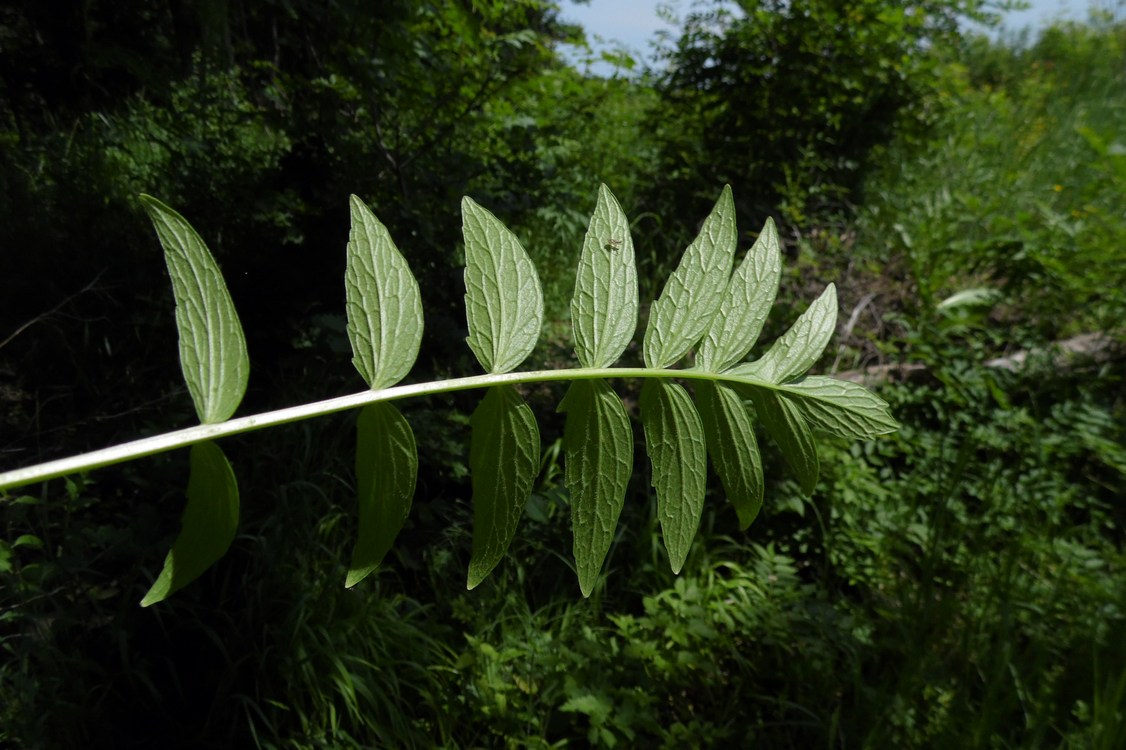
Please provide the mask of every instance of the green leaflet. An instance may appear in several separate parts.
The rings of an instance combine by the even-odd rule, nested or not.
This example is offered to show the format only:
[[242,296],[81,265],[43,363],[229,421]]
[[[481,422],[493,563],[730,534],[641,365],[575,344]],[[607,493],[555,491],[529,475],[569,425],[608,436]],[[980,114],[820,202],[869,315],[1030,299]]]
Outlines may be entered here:
[[670,276],[659,298],[652,304],[643,344],[644,361],[649,368],[666,368],[682,358],[705,334],[720,303],[730,278],[737,241],[734,205],[730,186],[726,185],[696,238],[686,250],[678,266]]
[[469,334],[467,342],[485,370],[493,374],[509,372],[520,364],[534,348],[541,330],[543,318],[543,298],[538,276],[532,262],[514,234],[490,212],[466,196],[462,203],[466,266],[465,275],[466,293],[465,297]]
[[720,372],[744,359],[758,338],[777,293],[781,270],[781,258],[777,233],[773,220],[768,218],[758,238],[728,282],[721,302],[696,353],[696,366],[706,371]]
[[540,450],[538,426],[531,410],[513,386],[506,385],[492,386],[471,417],[470,463],[474,514],[472,554],[469,565],[467,587],[474,589],[502,559],[513,537],[538,471]]
[[888,404],[870,391],[855,383],[822,376],[811,376],[785,385],[782,389],[812,428],[837,436],[852,439],[869,439],[898,430],[898,424],[891,415]]
[[[417,357],[423,329],[422,305],[417,283],[386,229],[357,196],[350,197],[352,223],[346,273],[348,332],[354,354],[353,363],[372,389],[381,389],[395,384],[407,374]],[[399,411],[388,403],[376,403],[363,408],[357,423],[357,455],[356,466],[359,507],[359,531],[345,585],[352,588],[380,565],[409,514],[417,475],[417,450],[412,430]]]
[[249,362],[244,335],[232,301],[220,271],[202,239],[181,215],[152,196],[140,195],[141,200],[152,221],[164,250],[175,299],[181,365],[185,380],[201,422],[207,424],[225,421],[235,412],[245,392],[249,371]]
[[563,442],[565,453],[566,484],[571,496],[574,543],[573,549],[581,591],[587,598],[593,589],[613,539],[633,466],[633,434],[622,402],[605,380],[579,380],[572,383],[559,409],[567,414]]
[[418,285],[405,260],[396,247],[388,231],[359,198],[354,195],[350,197],[351,223],[345,276],[348,335],[354,354],[353,363],[371,389],[381,389],[395,384],[409,372],[417,357],[423,330],[423,313]]
[[708,454],[730,500],[736,511],[741,529],[747,529],[758,515],[763,501],[764,485],[762,461],[750,414],[743,400],[733,388],[721,383],[702,381],[696,386],[696,399],[705,434]]
[[706,487],[706,450],[702,424],[689,396],[682,386],[665,379],[646,379],[642,388],[640,402],[642,423],[653,472],[652,482],[657,495],[658,514],[673,573],[678,573],[684,564],[700,522]]
[[837,310],[837,298],[834,284],[829,284],[825,290],[760,359],[731,368],[729,372],[745,375],[773,383],[783,383],[806,372],[819,359],[835,329]]
[[577,358],[584,367],[599,368],[611,366],[620,356],[634,335],[638,311],[638,284],[632,239],[627,219],[618,202],[606,186],[601,184],[596,207],[589,224],[577,273],[575,290],[571,305],[571,314]]
[[819,476],[819,460],[811,431],[798,409],[787,397],[771,390],[756,388],[747,390],[752,398],[757,414],[774,441],[779,445],[785,459],[797,476],[802,491],[807,495],[813,492]]
[[202,442],[192,446],[190,452],[190,473],[187,494],[187,503],[182,519],[182,528],[165,560],[163,569],[142,600],[141,607],[147,607],[161,601],[198,577],[226,552],[235,535],[239,512],[239,500],[237,483],[232,469],[220,448],[213,442]]
[[378,402],[362,408],[357,423],[357,446],[356,469],[359,506],[359,531],[345,583],[347,588],[353,587],[377,568],[391,547],[409,513],[416,483],[418,456],[414,435],[409,424],[396,407],[386,402]]

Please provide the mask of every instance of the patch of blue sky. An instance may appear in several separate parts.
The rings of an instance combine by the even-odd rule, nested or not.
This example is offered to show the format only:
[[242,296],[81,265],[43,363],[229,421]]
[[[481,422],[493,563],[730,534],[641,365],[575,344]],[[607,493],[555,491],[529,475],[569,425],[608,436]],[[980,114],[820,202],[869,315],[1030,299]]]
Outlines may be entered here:
[[[589,64],[591,72],[600,75],[612,75],[615,69],[612,63],[600,60],[602,53],[625,52],[641,65],[653,65],[656,61],[656,41],[662,32],[675,39],[679,26],[676,20],[692,10],[693,0],[590,0],[582,3],[573,2],[563,5],[561,16],[564,20],[580,24],[586,30],[591,49],[590,53],[571,49],[563,51],[567,58],[580,67]],[[1088,18],[1093,10],[1103,11],[1118,19],[1126,18],[1126,0],[1025,0],[1026,8],[1007,12],[1003,16],[1001,29],[993,33],[1014,34],[1025,28],[1033,33],[1058,20],[1082,21]],[[740,13],[735,3],[726,3],[731,13]],[[629,74],[625,69],[619,74]]]

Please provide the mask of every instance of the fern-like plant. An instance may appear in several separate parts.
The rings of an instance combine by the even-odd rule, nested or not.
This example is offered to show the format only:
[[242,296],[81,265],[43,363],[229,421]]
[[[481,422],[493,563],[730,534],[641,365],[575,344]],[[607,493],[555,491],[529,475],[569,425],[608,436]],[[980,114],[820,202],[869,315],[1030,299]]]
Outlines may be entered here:
[[[225,552],[236,533],[239,499],[235,475],[216,438],[359,407],[356,461],[360,529],[345,584],[353,587],[379,566],[410,512],[418,460],[412,428],[392,402],[409,396],[475,388],[487,389],[471,420],[470,462],[474,516],[468,588],[476,587],[502,559],[514,535],[539,465],[540,442],[536,418],[515,385],[541,381],[571,381],[560,408],[566,415],[563,442],[579,584],[584,597],[591,593],[614,535],[634,460],[632,432],[623,404],[608,382],[612,378],[642,378],[640,413],[664,541],[674,573],[684,564],[702,515],[708,456],[744,529],[756,518],[763,500],[763,472],[754,426],[756,419],[778,444],[805,493],[814,490],[819,469],[812,430],[865,440],[897,429],[886,403],[857,384],[805,374],[822,353],[834,329],[837,309],[835,288],[830,285],[760,359],[745,362],[777,293],[781,265],[777,233],[770,219],[736,268],[737,233],[731,189],[726,188],[651,308],[643,343],[644,368],[613,367],[634,335],[639,309],[637,274],[628,220],[614,196],[602,185],[584,242],[571,309],[577,369],[516,372],[537,342],[543,322],[543,297],[535,267],[515,235],[490,212],[467,197],[462,203],[468,345],[487,374],[412,385],[397,385],[414,366],[424,326],[418,285],[387,230],[360,199],[353,197],[345,283],[349,334],[356,368],[370,388],[363,393],[232,419],[245,391],[249,367],[244,334],[219,269],[201,238],[181,215],[152,197],[141,196],[163,246],[174,292],[182,369],[201,424],[98,451],[0,474],[0,490],[191,445],[183,527],[142,605],[157,603],[201,574]],[[694,351],[692,367],[674,368]],[[694,399],[679,381],[695,383]]]

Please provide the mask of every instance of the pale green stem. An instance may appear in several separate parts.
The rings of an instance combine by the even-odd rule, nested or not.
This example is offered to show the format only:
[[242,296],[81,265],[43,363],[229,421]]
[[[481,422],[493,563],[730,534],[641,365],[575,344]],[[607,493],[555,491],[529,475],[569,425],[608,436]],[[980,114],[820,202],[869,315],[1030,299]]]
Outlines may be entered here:
[[448,380],[398,386],[349,395],[233,419],[221,423],[201,425],[165,433],[62,459],[0,473],[0,491],[94,469],[219,438],[361,407],[371,403],[507,384],[616,378],[671,378],[731,381],[776,390],[776,384],[728,374],[719,374],[693,369],[609,368],[576,368],[473,376]]

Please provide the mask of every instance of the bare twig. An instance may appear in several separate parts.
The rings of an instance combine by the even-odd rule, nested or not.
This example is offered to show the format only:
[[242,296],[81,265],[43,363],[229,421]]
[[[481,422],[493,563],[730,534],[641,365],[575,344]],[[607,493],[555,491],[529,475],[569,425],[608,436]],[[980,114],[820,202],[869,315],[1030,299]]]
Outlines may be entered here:
[[0,350],[23,332],[35,324],[46,320],[58,312],[76,298],[90,291],[96,286],[104,272],[99,272],[93,279],[77,292],[68,296],[55,306],[49,310],[34,317],[20,325],[8,336],[0,341]]

